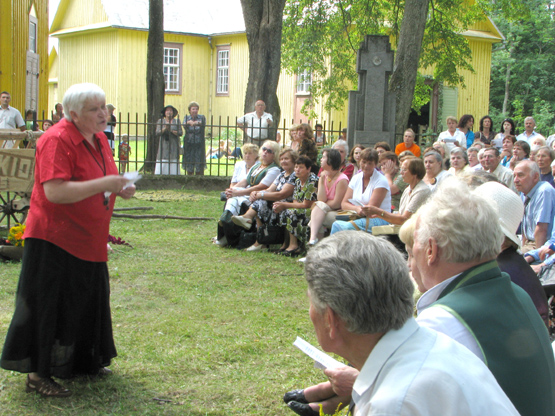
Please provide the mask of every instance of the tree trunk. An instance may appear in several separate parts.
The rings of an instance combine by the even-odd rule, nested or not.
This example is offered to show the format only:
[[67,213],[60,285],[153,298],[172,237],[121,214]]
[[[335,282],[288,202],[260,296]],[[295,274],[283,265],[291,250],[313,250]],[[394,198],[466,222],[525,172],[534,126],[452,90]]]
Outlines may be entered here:
[[281,112],[276,91],[278,86],[281,64],[281,47],[283,12],[286,0],[241,0],[249,50],[249,75],[244,106],[244,113],[253,112],[256,100],[263,100],[266,105],[266,111],[272,115],[274,122],[269,137],[273,138],[281,116]]
[[164,105],[165,84],[163,70],[164,38],[163,15],[163,0],[149,0],[149,31],[147,45],[147,118],[148,125],[147,130],[147,154],[145,160],[144,171],[150,173],[154,172],[158,147],[158,141],[155,134],[156,122],[160,117],[160,113]]
[[414,94],[421,50],[424,33],[427,19],[429,0],[407,0],[405,4],[404,14],[396,53],[394,70],[390,80],[389,90],[395,93],[396,97],[396,130],[397,134],[402,134],[407,126]]
[[508,110],[509,95],[510,91],[510,89],[509,91],[510,85],[511,63],[509,62],[507,65],[505,80],[505,91],[502,110],[503,117],[506,117]]

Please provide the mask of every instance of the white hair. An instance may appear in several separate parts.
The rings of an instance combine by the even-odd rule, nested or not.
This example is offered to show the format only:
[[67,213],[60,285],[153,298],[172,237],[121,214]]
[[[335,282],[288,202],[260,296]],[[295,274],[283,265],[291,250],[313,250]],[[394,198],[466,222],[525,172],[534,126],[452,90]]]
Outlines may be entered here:
[[92,99],[98,99],[105,100],[106,94],[98,85],[91,83],[84,83],[80,84],[74,84],[68,89],[64,95],[62,102],[64,109],[64,116],[68,121],[72,121],[71,114],[72,111],[80,115],[84,107],[86,102]]
[[426,204],[418,210],[419,222],[415,238],[420,244],[425,246],[430,239],[434,239],[440,250],[440,258],[444,261],[451,263],[463,263],[475,261],[486,261],[496,257],[500,252],[504,236],[499,224],[498,214],[487,200],[476,194],[460,179],[453,177],[449,177],[444,180]]
[[345,154],[348,155],[349,153],[349,148],[348,143],[344,140],[340,139],[335,142],[332,147],[334,149],[338,146],[343,146],[345,150]]
[[323,313],[329,306],[344,322],[348,331],[361,334],[378,333],[401,328],[413,313],[413,295],[414,287],[410,279],[407,264],[402,254],[390,243],[384,239],[365,233],[354,231],[343,231],[325,239],[309,251],[304,267],[312,304],[319,313]]

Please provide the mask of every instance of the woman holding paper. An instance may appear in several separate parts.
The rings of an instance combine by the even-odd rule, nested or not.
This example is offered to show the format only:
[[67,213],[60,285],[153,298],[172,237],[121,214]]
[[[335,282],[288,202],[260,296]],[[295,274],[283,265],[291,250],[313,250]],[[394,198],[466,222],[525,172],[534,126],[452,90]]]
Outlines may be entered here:
[[106,263],[109,225],[116,196],[131,198],[135,191],[134,185],[125,188],[128,180],[119,175],[107,139],[103,132],[107,122],[105,94],[96,84],[77,84],[69,88],[63,97],[64,119],[48,130],[37,142],[34,188],[27,223],[23,261],[16,297],[15,313],[8,331],[0,362],[2,368],[27,374],[26,392],[36,392],[45,397],[66,397],[72,394],[51,377],[67,378],[81,374],[105,375],[112,372],[106,368],[117,354],[114,346],[109,299],[109,277]]

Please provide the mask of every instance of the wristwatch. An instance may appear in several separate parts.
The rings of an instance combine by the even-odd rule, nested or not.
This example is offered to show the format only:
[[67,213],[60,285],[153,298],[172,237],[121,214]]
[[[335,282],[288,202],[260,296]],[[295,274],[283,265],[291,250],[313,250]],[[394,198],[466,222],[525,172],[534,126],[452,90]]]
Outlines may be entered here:
[[264,197],[265,192],[263,191],[259,194],[261,194],[261,199],[265,198]]

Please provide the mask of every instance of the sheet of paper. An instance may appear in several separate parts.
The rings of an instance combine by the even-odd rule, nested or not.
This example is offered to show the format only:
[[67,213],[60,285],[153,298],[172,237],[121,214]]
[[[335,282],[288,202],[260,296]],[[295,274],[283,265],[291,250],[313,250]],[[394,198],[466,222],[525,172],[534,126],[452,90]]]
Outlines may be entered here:
[[298,336],[293,344],[303,352],[315,361],[315,367],[322,369],[343,367],[346,365],[331,357],[325,353],[316,348]]
[[[125,189],[129,187],[142,178],[142,175],[137,171],[133,172],[124,172],[123,177],[128,180],[127,184],[122,188]],[[104,193],[105,198],[108,198],[111,194],[112,193],[108,191]]]

